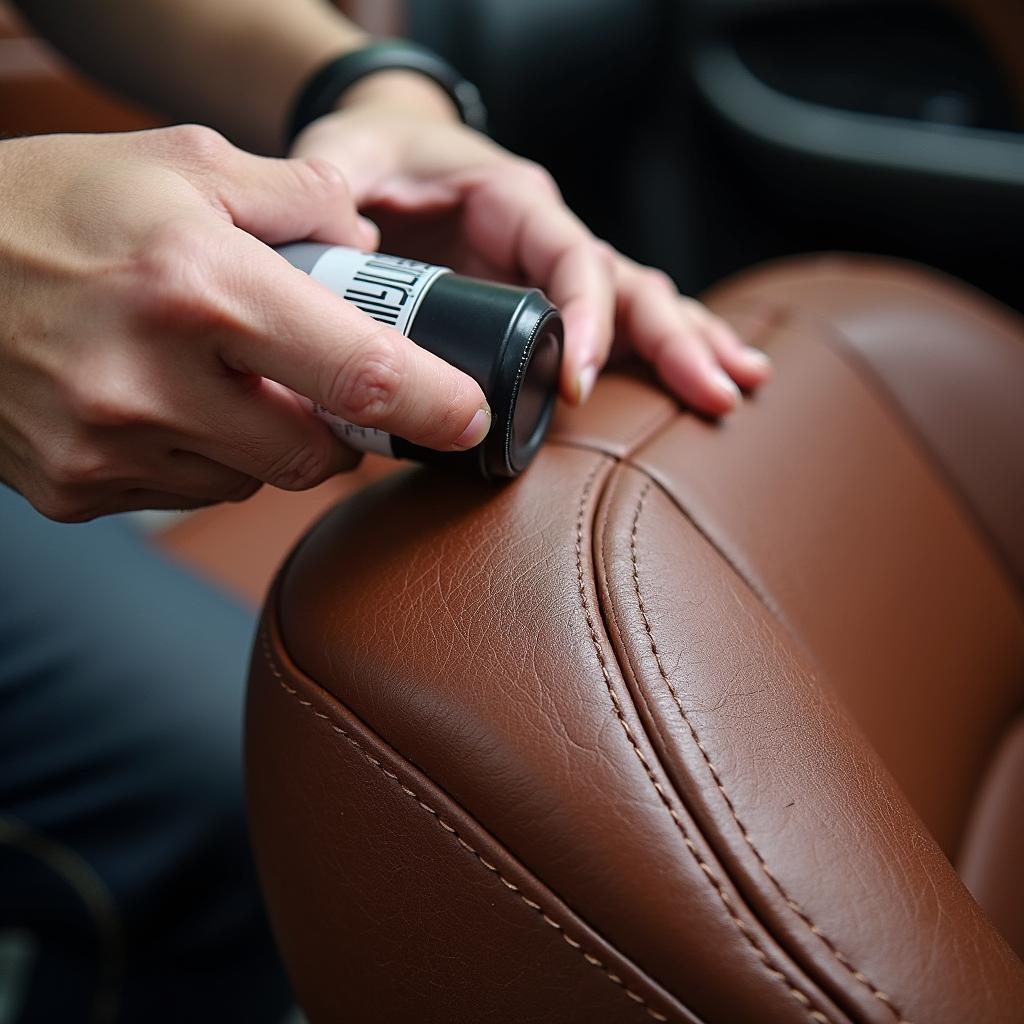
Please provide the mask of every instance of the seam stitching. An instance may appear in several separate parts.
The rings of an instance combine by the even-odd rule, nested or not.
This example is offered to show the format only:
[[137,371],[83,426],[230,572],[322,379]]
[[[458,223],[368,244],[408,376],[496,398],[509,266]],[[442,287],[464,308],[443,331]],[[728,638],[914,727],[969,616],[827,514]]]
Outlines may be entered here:
[[658,670],[674,701],[694,743],[700,752],[713,780],[742,836],[766,876],[786,904],[820,941],[851,976],[862,985],[897,1018],[898,1024],[909,1024],[887,994],[876,987],[864,973],[860,971],[810,917],[798,902],[792,898],[779,881],[754,843],[746,827],[739,817],[734,804],[724,787],[719,774],[696,730],[664,666],[654,638],[640,586],[636,543],[639,520],[647,496],[652,486],[650,481],[641,490],[634,515],[630,538],[630,549],[634,587],[642,620]]
[[754,952],[760,965],[777,981],[782,983],[792,997],[801,1005],[809,1019],[819,1024],[832,1024],[829,1017],[816,1008],[809,997],[797,987],[787,975],[772,964],[759,939],[739,915],[729,894],[713,869],[702,857],[691,837],[685,824],[666,793],[665,788],[658,779],[625,718],[621,704],[612,684],[611,677],[584,587],[582,557],[583,525],[588,499],[598,472],[604,463],[604,458],[597,463],[585,482],[577,516],[575,548],[580,601],[592,643],[613,708],[614,713],[645,773],[699,868],[707,878],[726,910],[729,917]]
[[640,444],[648,442],[650,436],[656,433],[664,426],[668,426],[678,418],[679,412],[677,405],[673,405],[668,409],[660,409],[653,415],[645,419],[640,425],[623,443],[628,450],[626,455],[631,455]]
[[402,782],[398,775],[387,768],[344,729],[336,724],[328,715],[316,709],[311,702],[301,697],[296,689],[289,685],[277,664],[268,640],[268,629],[265,624],[260,633],[261,645],[266,663],[282,690],[317,718],[326,722],[330,729],[343,738],[372,766],[397,785],[403,793],[431,815],[442,829],[453,837],[462,848],[474,857],[509,890],[514,893],[550,927],[557,931],[565,943],[578,952],[588,964],[601,970],[609,979],[622,989],[628,998],[642,1007],[651,1018],[660,1022],[667,1022],[669,1018],[650,1005],[642,995],[631,989],[625,981],[596,956],[585,949],[583,943],[572,937],[563,926],[546,912],[543,906],[526,896],[518,885],[503,875],[498,867],[483,856],[435,809],[422,800],[416,792]]
[[561,447],[593,452],[618,461],[632,457],[638,447],[653,440],[661,430],[669,426],[678,419],[678,407],[674,406],[668,409],[658,409],[656,414],[647,418],[627,437],[621,440],[621,444],[627,449],[621,457],[608,452],[598,444],[576,442],[554,432],[550,435],[548,441]]

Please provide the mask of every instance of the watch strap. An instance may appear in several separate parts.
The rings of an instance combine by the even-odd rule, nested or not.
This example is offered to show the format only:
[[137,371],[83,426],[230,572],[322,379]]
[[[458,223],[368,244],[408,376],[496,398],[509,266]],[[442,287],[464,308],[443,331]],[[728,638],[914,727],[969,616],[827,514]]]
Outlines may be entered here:
[[451,98],[465,124],[480,131],[486,131],[486,111],[477,88],[442,58],[428,49],[404,40],[381,40],[332,59],[313,73],[299,95],[290,120],[288,142],[292,142],[302,130],[315,120],[331,112],[344,92],[358,81],[376,72],[390,70],[408,70],[424,75],[440,86]]

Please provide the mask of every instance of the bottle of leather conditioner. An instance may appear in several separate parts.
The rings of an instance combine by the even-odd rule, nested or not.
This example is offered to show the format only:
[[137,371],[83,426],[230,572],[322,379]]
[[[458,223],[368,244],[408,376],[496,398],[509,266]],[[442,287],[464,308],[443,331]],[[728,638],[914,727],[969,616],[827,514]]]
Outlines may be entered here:
[[280,246],[276,250],[298,268],[376,320],[402,332],[414,342],[472,376],[479,383],[492,409],[492,427],[482,444],[466,452],[440,453],[384,432],[345,420],[318,406],[317,411],[341,439],[355,449],[449,466],[490,478],[514,477],[524,470],[538,450],[548,430],[557,393],[563,342],[561,314],[538,289],[506,286],[458,275],[445,268],[406,258],[360,251],[352,248],[303,242]]

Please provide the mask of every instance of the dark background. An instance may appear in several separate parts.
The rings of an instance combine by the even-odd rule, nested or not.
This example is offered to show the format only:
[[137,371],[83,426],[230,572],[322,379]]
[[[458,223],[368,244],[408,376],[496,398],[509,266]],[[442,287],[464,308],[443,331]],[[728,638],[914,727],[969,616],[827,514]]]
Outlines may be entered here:
[[[1024,227],[1024,0],[337,0],[344,11],[378,34],[406,34],[439,51],[480,86],[490,111],[492,135],[552,169],[567,198],[594,230],[639,260],[666,268],[690,294],[752,263],[795,252],[856,250],[902,256],[944,269],[1023,309],[1021,239]],[[8,132],[121,130],[159,123],[154,116],[115,99],[81,78],[19,24],[0,0],[0,121]]]
[[485,0],[406,0],[408,34],[443,53],[480,87],[490,110],[492,132],[500,141],[550,167],[569,201],[595,230],[638,259],[664,267],[690,293],[751,263],[789,253],[837,249],[893,254],[939,266],[1021,307],[1021,239],[1024,215],[1024,3],[1016,0]]

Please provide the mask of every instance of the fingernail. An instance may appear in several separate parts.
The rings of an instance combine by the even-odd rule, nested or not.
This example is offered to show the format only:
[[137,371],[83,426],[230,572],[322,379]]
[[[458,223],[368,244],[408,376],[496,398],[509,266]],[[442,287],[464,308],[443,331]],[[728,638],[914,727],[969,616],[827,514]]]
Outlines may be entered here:
[[579,372],[576,379],[576,398],[577,404],[582,405],[587,401],[593,390],[597,378],[598,370],[595,365],[588,365]]
[[734,381],[723,371],[719,370],[715,370],[712,375],[712,382],[714,387],[719,391],[722,396],[727,398],[731,405],[736,405],[741,401],[742,397],[740,390]]
[[744,350],[743,357],[748,365],[757,370],[764,371],[771,368],[772,362],[769,356],[761,350],[749,346]]
[[479,444],[486,437],[491,425],[491,411],[486,404],[475,413],[467,427],[453,443],[454,448],[464,450],[472,448]]

